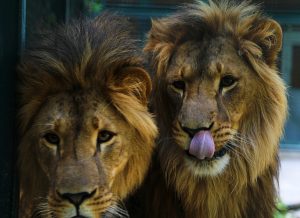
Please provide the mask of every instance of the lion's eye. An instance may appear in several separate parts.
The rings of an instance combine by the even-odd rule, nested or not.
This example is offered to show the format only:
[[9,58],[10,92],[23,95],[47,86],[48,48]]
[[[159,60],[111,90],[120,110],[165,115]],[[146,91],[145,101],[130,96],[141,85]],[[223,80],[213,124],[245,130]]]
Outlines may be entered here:
[[58,135],[54,133],[47,133],[44,135],[44,139],[49,143],[55,145],[59,145],[60,141],[60,139]]
[[179,90],[184,90],[185,88],[185,82],[181,80],[176,80],[178,81],[175,81],[172,83],[173,87]]
[[109,131],[105,130],[101,131],[100,131],[98,135],[97,142],[97,144],[101,144],[102,143],[107,142],[112,139],[115,134]]
[[229,87],[233,85],[237,80],[237,79],[232,76],[228,75],[226,76],[224,76],[221,80],[220,82],[220,86],[221,88],[225,87]]

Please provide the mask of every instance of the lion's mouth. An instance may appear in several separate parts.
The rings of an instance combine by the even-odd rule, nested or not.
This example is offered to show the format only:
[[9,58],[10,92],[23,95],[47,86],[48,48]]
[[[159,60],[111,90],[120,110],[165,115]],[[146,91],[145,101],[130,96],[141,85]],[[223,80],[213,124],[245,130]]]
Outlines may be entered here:
[[190,154],[188,149],[184,151],[186,152],[184,153],[188,154],[186,155],[193,159],[199,161],[212,161],[220,158],[224,156],[228,151],[229,150],[227,146],[224,146],[223,148],[213,153],[215,154],[211,157],[212,158],[206,157],[202,160],[201,160]]

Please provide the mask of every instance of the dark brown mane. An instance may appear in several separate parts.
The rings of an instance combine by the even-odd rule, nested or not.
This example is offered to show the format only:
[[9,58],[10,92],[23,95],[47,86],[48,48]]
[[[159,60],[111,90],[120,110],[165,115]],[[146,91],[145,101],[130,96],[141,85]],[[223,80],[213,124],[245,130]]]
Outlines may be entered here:
[[141,54],[138,48],[139,42],[132,37],[133,30],[126,19],[107,13],[105,13],[93,20],[86,20],[82,19],[73,21],[69,24],[59,26],[55,31],[47,31],[37,34],[38,40],[30,45],[26,51],[19,66],[20,78],[21,108],[20,115],[27,118],[22,118],[21,128],[22,133],[30,121],[26,119],[30,116],[22,114],[27,112],[26,105],[38,108],[30,103],[28,105],[28,99],[32,98],[32,102],[39,104],[47,95],[65,91],[71,91],[90,88],[95,86],[103,89],[104,92],[109,86],[108,79],[113,76],[127,66],[142,66]]

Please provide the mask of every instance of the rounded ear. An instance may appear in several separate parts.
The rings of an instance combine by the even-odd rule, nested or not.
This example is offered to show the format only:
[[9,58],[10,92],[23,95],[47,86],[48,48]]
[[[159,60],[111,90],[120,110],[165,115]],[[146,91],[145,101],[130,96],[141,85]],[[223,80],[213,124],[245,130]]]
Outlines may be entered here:
[[257,32],[257,42],[256,42],[262,49],[262,53],[266,63],[270,66],[274,66],[276,63],[277,58],[280,51],[282,47],[282,30],[280,25],[275,20],[269,19],[265,19],[259,26],[259,28]]
[[140,67],[130,66],[123,68],[120,73],[119,71],[115,76],[116,76],[115,81],[115,87],[114,89],[119,91],[122,92],[127,95],[136,97],[143,105],[147,105],[149,96],[150,96],[151,91],[152,87],[151,79],[148,73],[142,68]]

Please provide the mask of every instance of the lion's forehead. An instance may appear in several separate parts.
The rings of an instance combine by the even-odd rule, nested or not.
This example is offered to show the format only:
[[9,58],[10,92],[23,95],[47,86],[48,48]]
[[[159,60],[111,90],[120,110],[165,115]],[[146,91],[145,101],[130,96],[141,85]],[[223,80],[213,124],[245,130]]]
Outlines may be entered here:
[[116,111],[110,104],[103,99],[93,97],[92,95],[88,96],[84,95],[75,95],[61,94],[56,96],[50,97],[41,109],[40,113],[39,113],[35,122],[51,128],[59,132],[70,132],[83,129],[87,132],[92,131],[103,128],[114,128],[114,123],[117,123],[118,126],[122,126],[123,122],[120,115]]
[[220,37],[217,37],[212,39],[205,39],[202,41],[189,41],[181,45],[178,49],[171,64],[171,74],[178,74],[179,71],[185,77],[193,76],[198,75],[208,75],[213,76],[218,75],[221,71],[219,66],[221,65],[223,73],[231,73],[232,71],[239,72],[243,72],[248,67],[243,60],[238,54],[238,51],[234,43],[232,40]]

